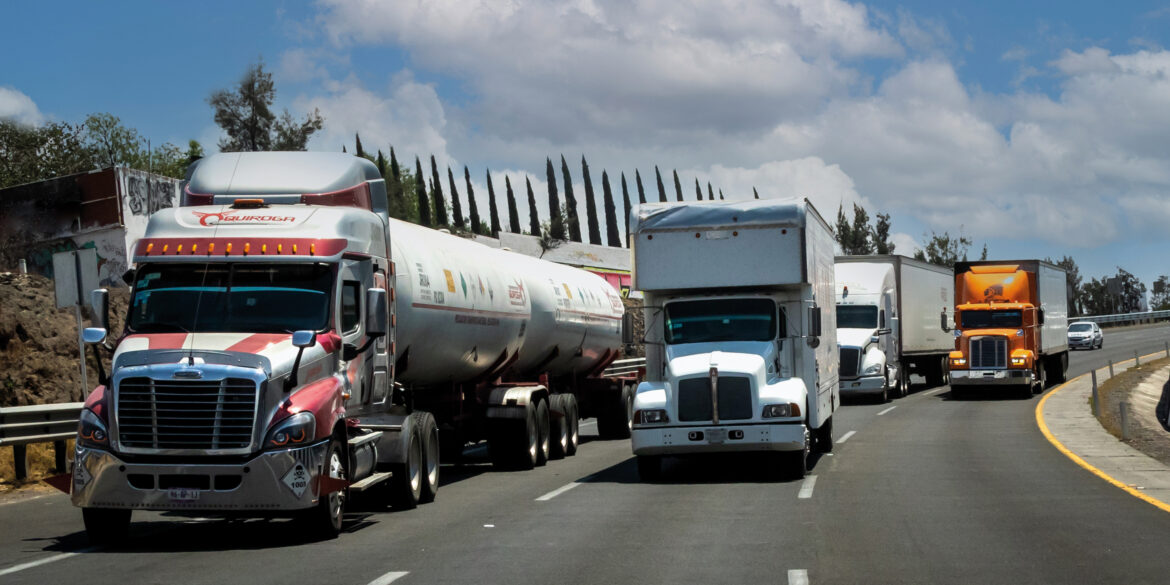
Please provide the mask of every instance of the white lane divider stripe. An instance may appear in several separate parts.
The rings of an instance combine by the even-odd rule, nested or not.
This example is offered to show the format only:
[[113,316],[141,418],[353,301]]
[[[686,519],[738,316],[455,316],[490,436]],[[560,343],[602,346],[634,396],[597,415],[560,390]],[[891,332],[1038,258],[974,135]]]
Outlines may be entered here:
[[937,394],[943,391],[945,388],[941,387],[923,393],[923,395],[928,396],[932,396]]
[[809,581],[808,577],[807,570],[800,569],[798,570],[788,570],[788,585],[808,585]]
[[68,552],[13,566],[6,569],[0,570],[0,577],[4,576],[51,563],[69,558],[81,554],[97,550],[98,547],[90,547],[73,552]]
[[812,497],[817,477],[814,475],[809,475],[803,480],[802,485],[798,494],[798,499],[808,499]]
[[409,574],[408,572],[393,572],[393,571],[385,574],[370,582],[368,585],[387,585]]
[[888,408],[881,411],[876,414],[876,416],[881,416],[897,408],[897,406],[892,406]]
[[570,483],[545,494],[537,498],[536,501],[547,501],[552,499],[559,495],[564,493],[582,484],[582,481],[575,481]]
[[858,431],[852,430],[846,433],[840,438],[835,442],[838,444],[844,443]]

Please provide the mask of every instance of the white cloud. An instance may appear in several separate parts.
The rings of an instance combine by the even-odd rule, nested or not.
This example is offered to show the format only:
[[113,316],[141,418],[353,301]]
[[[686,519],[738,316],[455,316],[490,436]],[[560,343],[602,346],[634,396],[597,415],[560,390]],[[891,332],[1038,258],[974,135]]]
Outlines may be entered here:
[[0,119],[11,119],[23,124],[38,125],[44,122],[45,118],[31,98],[17,89],[7,86],[0,86]]

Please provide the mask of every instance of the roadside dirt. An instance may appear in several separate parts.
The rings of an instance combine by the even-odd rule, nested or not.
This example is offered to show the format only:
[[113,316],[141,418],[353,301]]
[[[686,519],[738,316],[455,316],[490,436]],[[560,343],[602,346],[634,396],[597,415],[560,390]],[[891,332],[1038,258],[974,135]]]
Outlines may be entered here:
[[1104,428],[1117,438],[1122,439],[1120,404],[1123,400],[1129,405],[1128,416],[1129,439],[1125,443],[1166,465],[1170,465],[1170,435],[1153,420],[1153,409],[1162,386],[1167,381],[1164,369],[1170,366],[1170,358],[1161,358],[1129,369],[1099,384],[1098,389],[1101,402],[1099,420]]
[[[0,273],[0,407],[83,401],[75,316],[72,309],[57,309],[55,305],[53,281],[42,276]],[[115,330],[119,330],[125,318],[130,292],[124,289],[111,289],[111,319]],[[97,383],[97,369],[92,350],[87,349],[88,380],[92,389]],[[88,310],[83,315],[83,327],[90,325]]]
[[633,332],[634,344],[630,347],[624,348],[622,358],[645,357],[644,345],[640,342],[644,338],[645,330],[645,323],[643,309],[643,302],[641,299],[623,298],[626,313],[631,315],[631,321]]

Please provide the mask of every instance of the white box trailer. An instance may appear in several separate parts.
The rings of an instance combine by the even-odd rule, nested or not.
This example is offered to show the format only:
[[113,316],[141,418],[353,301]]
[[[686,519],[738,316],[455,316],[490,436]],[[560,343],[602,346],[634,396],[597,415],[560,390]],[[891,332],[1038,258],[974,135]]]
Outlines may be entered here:
[[776,453],[787,460],[783,467],[803,477],[810,448],[832,449],[832,414],[839,405],[837,345],[835,336],[833,238],[829,227],[808,201],[755,200],[640,205],[632,216],[633,286],[645,294],[647,367],[647,383],[640,384],[635,400],[633,448],[643,478],[659,474],[662,457],[708,452],[757,451]]
[[954,345],[951,329],[954,279],[950,269],[899,255],[837,256],[836,261],[838,342],[840,347],[842,393],[873,394],[883,398],[906,395],[909,387],[909,374],[916,373],[925,377],[929,385],[946,384],[947,358]]

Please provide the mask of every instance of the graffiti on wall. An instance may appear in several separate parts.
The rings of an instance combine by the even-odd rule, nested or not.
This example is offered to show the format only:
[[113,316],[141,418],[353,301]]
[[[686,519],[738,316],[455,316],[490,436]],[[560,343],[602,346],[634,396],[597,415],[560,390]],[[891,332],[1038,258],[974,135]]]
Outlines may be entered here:
[[148,175],[144,173],[131,173],[126,178],[126,203],[132,214],[146,217],[162,209],[174,207],[176,202],[176,181],[170,178]]
[[120,286],[124,285],[121,277],[128,267],[122,241],[120,230],[109,230],[107,232],[34,244],[27,253],[28,269],[31,273],[40,274],[50,278],[54,278],[52,257],[55,253],[87,249],[95,249],[97,253],[99,281],[102,286]]

